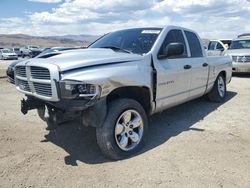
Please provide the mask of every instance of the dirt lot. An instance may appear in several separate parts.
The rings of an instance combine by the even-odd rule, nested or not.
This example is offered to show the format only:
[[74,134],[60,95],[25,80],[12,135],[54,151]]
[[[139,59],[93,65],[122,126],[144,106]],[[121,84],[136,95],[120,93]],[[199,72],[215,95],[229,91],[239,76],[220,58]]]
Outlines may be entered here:
[[228,88],[229,92],[225,104],[219,104],[211,103],[202,98],[179,106],[153,116],[150,121],[149,138],[147,145],[141,153],[127,160],[113,162],[106,159],[101,155],[95,140],[95,131],[91,129],[81,128],[77,122],[68,123],[52,132],[45,131],[44,124],[38,117],[34,110],[24,117],[20,112],[19,102],[22,95],[16,92],[15,88],[4,80],[0,78],[0,187],[129,187],[198,187],[250,187],[250,76],[234,77]]

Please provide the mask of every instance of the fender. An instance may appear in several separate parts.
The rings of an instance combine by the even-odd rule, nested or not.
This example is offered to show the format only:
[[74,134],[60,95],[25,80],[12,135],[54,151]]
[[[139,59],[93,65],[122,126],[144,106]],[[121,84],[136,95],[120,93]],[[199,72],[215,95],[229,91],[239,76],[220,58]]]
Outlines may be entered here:
[[102,99],[97,103],[93,106],[90,107],[83,111],[82,110],[81,119],[82,125],[86,126],[87,128],[88,126],[95,127],[101,127],[106,118],[107,112],[107,108],[106,97]]

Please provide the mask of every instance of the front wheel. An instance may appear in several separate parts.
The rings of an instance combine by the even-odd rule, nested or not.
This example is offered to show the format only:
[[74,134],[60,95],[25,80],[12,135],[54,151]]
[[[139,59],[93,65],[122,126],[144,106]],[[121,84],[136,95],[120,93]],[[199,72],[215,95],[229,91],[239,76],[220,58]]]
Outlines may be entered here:
[[208,97],[210,101],[215,102],[223,102],[226,96],[227,89],[226,88],[225,78],[223,74],[221,72],[216,79],[216,80],[212,89],[208,94]]
[[148,126],[148,122],[147,117],[145,111],[141,105],[137,101],[130,99],[117,99],[109,104],[107,116],[105,121],[102,127],[97,128],[96,132],[97,142],[103,154],[112,159],[117,160],[126,158],[134,154],[142,148],[145,142],[147,131]]

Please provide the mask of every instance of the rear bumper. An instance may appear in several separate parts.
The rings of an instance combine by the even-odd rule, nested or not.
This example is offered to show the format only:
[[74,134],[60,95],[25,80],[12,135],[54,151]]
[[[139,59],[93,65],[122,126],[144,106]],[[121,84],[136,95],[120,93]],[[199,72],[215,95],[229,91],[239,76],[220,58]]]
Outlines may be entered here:
[[233,69],[232,67],[233,72],[250,72],[250,62],[240,63],[233,62]]

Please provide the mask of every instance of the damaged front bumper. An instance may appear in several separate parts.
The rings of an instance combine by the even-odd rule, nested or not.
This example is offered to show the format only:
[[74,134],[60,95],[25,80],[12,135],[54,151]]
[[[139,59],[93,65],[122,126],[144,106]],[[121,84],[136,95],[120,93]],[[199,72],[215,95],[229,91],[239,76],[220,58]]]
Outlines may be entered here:
[[85,126],[100,127],[105,119],[107,111],[106,98],[100,99],[99,100],[95,99],[89,100],[85,99],[77,100],[78,99],[70,100],[64,99],[58,102],[52,102],[44,101],[31,97],[27,97],[27,99],[21,99],[21,112],[26,115],[29,110],[38,109],[43,109],[44,113],[39,115],[42,119],[53,124],[53,125],[61,123],[70,120],[75,119],[81,117],[81,123]]

